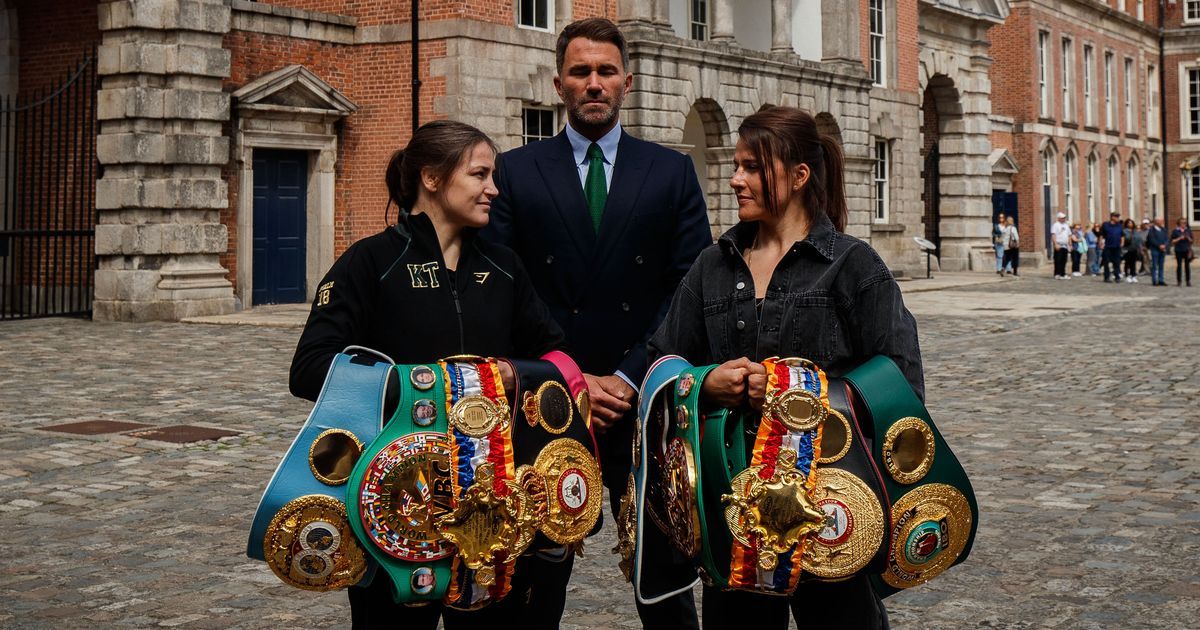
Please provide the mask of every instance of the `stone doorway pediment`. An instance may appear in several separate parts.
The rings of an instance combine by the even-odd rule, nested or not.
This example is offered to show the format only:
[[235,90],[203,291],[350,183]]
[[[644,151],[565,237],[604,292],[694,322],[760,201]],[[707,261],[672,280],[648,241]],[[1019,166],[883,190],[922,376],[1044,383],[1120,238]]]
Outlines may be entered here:
[[343,117],[352,113],[359,108],[338,90],[301,65],[290,65],[255,79],[233,93],[239,109],[254,109],[319,111]]
[[1011,175],[1018,172],[1019,168],[1008,149],[994,149],[989,156],[989,161],[993,174],[1000,174]]

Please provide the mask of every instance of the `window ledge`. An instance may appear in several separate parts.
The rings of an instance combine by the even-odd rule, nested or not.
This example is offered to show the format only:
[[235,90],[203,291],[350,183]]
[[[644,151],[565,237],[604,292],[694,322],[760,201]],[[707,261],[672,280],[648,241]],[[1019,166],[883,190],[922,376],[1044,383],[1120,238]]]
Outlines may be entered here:
[[1105,131],[1106,134],[1111,136],[1118,137],[1120,136],[1120,132],[1114,129],[1110,129]]
[[1065,128],[1074,129],[1072,130],[1078,129],[1078,124],[1073,122],[1063,122],[1061,126]]
[[871,224],[871,233],[892,233],[903,232],[905,229],[905,225],[898,223],[879,222]]
[[1131,139],[1139,139],[1140,136],[1136,133],[1131,132],[1127,132],[1125,135],[1126,138]]
[[1085,131],[1095,132],[1099,132],[1099,128],[1095,126],[1091,125],[1085,125],[1084,128]]
[[1053,125],[1057,124],[1056,119],[1043,116],[1039,116],[1038,122],[1046,124]]

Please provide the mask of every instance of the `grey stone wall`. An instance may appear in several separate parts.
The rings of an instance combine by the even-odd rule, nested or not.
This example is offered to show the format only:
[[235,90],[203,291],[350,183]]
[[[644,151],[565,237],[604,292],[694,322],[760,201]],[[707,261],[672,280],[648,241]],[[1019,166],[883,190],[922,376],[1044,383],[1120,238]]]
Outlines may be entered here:
[[98,97],[99,134],[96,154],[104,169],[97,188],[96,252],[99,258],[93,316],[101,320],[175,320],[187,316],[225,313],[234,310],[232,288],[217,258],[228,246],[227,230],[218,215],[228,202],[227,186],[220,173],[229,156],[229,140],[223,136],[222,125],[229,117],[229,96],[221,91],[221,79],[230,73],[230,53],[222,48],[222,35],[229,30],[230,8],[219,0],[126,0],[100,4],[99,17],[103,37],[97,65],[102,84]]

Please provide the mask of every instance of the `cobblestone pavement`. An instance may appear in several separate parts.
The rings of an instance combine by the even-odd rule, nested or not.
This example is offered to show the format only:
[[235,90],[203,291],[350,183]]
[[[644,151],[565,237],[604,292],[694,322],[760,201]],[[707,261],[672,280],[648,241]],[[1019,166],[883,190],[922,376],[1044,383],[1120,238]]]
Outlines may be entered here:
[[[1200,348],[1200,290],[1105,284],[1091,279],[1026,278],[908,296],[921,328],[931,413],[973,478],[983,514],[972,558],[931,583],[888,599],[895,628],[1195,627],[1200,608],[1200,454],[1196,443],[1200,382],[1195,372]],[[9,542],[0,560],[0,627],[153,626],[207,628],[345,627],[349,616],[343,594],[304,593],[279,583],[264,565],[244,558],[246,529],[265,483],[309,409],[286,393],[286,371],[298,332],[294,329],[188,324],[118,324],[48,319],[0,324],[0,519]],[[637,627],[636,613],[615,566],[611,522],[576,564],[564,628]],[[118,434],[92,436],[47,432],[49,425],[92,420],[120,420],[154,425],[197,424],[240,432],[215,442],[177,445]]]

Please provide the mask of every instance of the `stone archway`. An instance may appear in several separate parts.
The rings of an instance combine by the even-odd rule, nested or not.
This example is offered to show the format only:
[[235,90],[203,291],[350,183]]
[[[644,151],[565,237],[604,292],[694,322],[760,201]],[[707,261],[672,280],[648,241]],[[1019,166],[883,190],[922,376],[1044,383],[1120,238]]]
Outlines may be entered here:
[[700,98],[694,102],[687,115],[683,133],[683,143],[692,160],[709,208],[710,223],[715,237],[737,222],[736,207],[726,184],[729,166],[732,162],[733,148],[730,141],[731,136],[727,116],[714,99]]
[[835,117],[831,114],[827,112],[819,112],[814,117],[818,132],[824,135],[830,136],[834,138],[839,146],[843,146],[842,130]]

